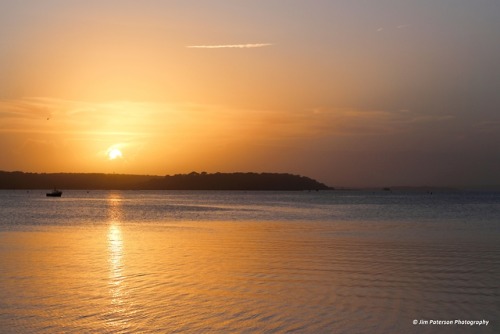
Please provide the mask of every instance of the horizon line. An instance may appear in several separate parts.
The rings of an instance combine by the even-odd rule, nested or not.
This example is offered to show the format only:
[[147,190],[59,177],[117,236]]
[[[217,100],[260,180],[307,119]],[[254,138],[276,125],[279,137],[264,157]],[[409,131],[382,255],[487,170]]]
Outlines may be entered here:
[[12,173],[35,174],[88,174],[86,175],[95,174],[108,175],[131,176],[158,177],[181,175],[188,175],[194,173],[202,175],[204,173],[209,174],[234,174],[238,173],[245,174],[249,173],[260,174],[286,174],[298,176],[304,176],[321,183],[322,183],[332,189],[329,190],[386,190],[403,191],[406,189],[436,189],[459,190],[487,190],[500,191],[500,184],[480,185],[475,185],[471,184],[467,185],[394,185],[390,186],[384,185],[352,185],[348,186],[344,185],[340,185],[332,186],[324,182],[319,181],[315,178],[306,175],[287,172],[260,172],[244,171],[222,172],[199,172],[193,171],[184,173],[168,174],[159,175],[157,174],[139,174],[127,173],[105,172],[35,172],[16,170],[9,171],[5,170],[0,170],[0,173]]

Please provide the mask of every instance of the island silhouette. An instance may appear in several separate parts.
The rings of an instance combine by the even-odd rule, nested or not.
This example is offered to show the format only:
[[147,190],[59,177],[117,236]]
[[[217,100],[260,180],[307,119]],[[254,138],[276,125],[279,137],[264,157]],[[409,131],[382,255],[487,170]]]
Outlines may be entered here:
[[328,190],[332,188],[309,177],[285,173],[260,173],[248,172],[220,173],[192,172],[188,174],[181,174],[161,176],[147,175],[114,174],[96,173],[29,173],[17,171],[12,172],[0,171],[0,189],[50,189],[56,187],[60,189],[91,190],[277,190],[289,191],[312,190]]

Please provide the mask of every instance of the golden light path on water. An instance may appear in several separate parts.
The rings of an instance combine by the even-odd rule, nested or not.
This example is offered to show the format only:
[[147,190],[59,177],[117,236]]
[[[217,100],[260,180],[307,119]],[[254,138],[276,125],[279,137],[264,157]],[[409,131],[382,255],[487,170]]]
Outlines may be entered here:
[[112,311],[113,316],[109,323],[112,328],[118,329],[127,327],[127,318],[123,316],[126,310],[125,300],[126,290],[124,286],[124,282],[125,278],[123,272],[123,240],[120,219],[122,214],[121,209],[121,203],[122,199],[120,195],[112,193],[107,200],[108,204],[109,228],[107,236],[108,240],[109,272],[109,293],[111,300]]

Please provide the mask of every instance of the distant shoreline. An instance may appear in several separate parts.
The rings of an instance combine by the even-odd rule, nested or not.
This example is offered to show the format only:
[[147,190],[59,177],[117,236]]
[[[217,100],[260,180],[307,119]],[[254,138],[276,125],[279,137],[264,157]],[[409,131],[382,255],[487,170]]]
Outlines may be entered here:
[[332,190],[333,188],[308,177],[284,173],[258,173],[246,172],[224,173],[200,173],[194,172],[187,174],[166,175],[166,176],[118,174],[92,173],[27,173],[18,171],[12,172],[0,171],[0,189],[52,189],[50,188],[81,190],[253,190],[287,190],[291,191],[310,190]]
[[320,190],[353,191],[386,192],[445,192],[478,191],[496,192],[500,191],[500,185],[458,186],[403,186],[377,187],[347,186],[331,187],[308,177],[285,173],[258,173],[250,172],[216,173],[194,172],[187,174],[181,174],[160,176],[155,175],[119,174],[95,173],[37,173],[17,171],[0,171],[0,190],[18,189],[22,190],[51,189],[55,188],[69,190],[248,190],[252,191],[267,190],[313,191]]

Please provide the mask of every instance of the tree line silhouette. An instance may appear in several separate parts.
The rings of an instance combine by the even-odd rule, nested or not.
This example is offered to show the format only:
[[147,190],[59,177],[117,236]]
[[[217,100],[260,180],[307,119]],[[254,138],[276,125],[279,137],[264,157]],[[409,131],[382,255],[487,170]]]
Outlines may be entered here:
[[93,173],[33,173],[0,171],[0,189],[48,189],[56,187],[60,189],[103,190],[326,190],[331,188],[309,177],[284,173],[244,173],[240,172],[232,173],[200,173],[194,172],[187,174],[181,174],[161,176]]

